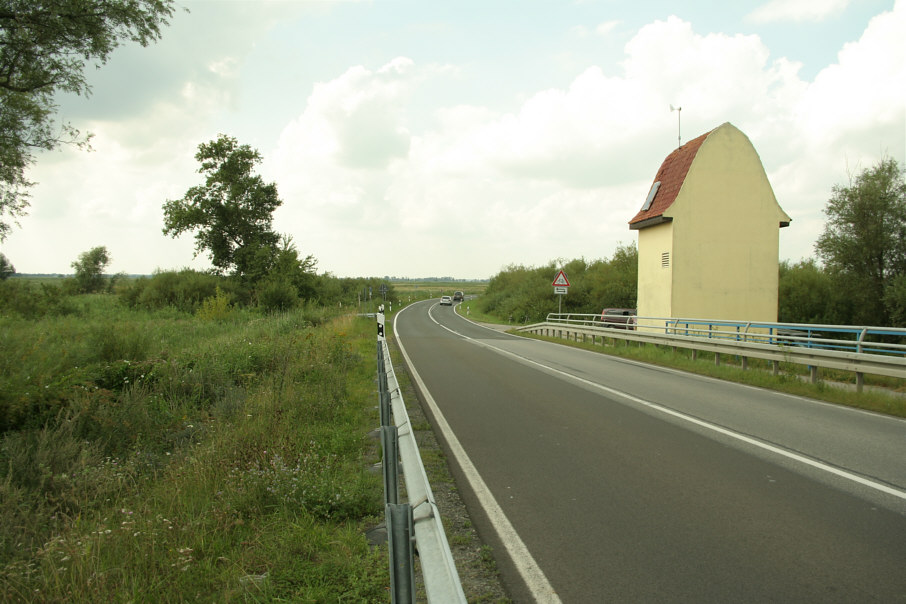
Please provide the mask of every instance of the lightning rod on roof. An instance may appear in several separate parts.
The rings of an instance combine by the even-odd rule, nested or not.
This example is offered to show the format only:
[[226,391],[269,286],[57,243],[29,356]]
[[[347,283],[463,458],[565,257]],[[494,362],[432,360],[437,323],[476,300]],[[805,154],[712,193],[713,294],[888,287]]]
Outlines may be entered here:
[[678,114],[678,148],[681,147],[681,115],[682,107],[674,107],[671,103],[670,108],[671,112],[676,111]]

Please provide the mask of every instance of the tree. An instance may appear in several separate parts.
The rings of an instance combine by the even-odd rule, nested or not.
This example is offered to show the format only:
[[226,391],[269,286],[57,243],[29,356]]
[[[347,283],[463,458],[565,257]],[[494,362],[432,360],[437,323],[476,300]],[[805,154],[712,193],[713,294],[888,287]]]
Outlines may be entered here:
[[828,270],[838,291],[845,293],[853,308],[851,323],[889,325],[891,312],[884,299],[897,301],[898,296],[886,296],[888,287],[906,273],[906,181],[902,167],[894,159],[884,159],[875,166],[863,171],[847,187],[835,186],[824,212],[828,219],[824,231],[817,240],[815,247],[817,254]]
[[638,266],[638,251],[636,246],[633,242],[627,245],[618,245],[611,259],[603,262],[590,276],[595,285],[593,290],[594,294],[593,300],[595,305],[599,306],[598,312],[606,307],[625,308],[635,308],[637,304]]
[[49,150],[66,143],[86,145],[89,137],[84,137],[68,123],[56,124],[54,118],[57,108],[54,96],[59,93],[91,94],[84,72],[88,62],[97,67],[106,62],[111,52],[124,41],[131,40],[144,46],[160,38],[160,30],[172,15],[174,0],[4,0],[0,5],[0,242],[4,239],[11,227],[3,218],[8,215],[13,220],[25,214],[28,204],[28,189],[32,184],[25,176],[27,167],[34,162],[34,152],[40,149]]
[[75,280],[78,291],[84,293],[93,293],[101,291],[105,286],[104,271],[111,261],[108,251],[105,246],[99,246],[79,255],[79,259],[71,264],[75,272]]
[[6,256],[0,253],[0,280],[5,280],[16,272],[14,267],[10,261],[8,260]]
[[778,316],[780,322],[789,323],[820,324],[836,323],[840,318],[833,313],[836,296],[830,275],[811,258],[791,265],[788,261],[781,262],[779,269]]
[[205,184],[190,188],[182,199],[166,201],[164,205],[165,224],[163,233],[175,237],[187,231],[195,231],[196,248],[195,255],[206,251],[214,267],[221,273],[231,270],[233,274],[241,278],[254,274],[262,262],[269,262],[280,238],[272,229],[272,214],[282,203],[278,196],[275,183],[265,184],[261,176],[253,174],[254,167],[261,162],[261,154],[247,145],[239,145],[235,138],[221,134],[216,140],[200,145],[195,157],[201,164],[199,172],[205,174]]
[[906,274],[897,276],[886,289],[884,301],[890,315],[890,325],[897,327],[906,327]]

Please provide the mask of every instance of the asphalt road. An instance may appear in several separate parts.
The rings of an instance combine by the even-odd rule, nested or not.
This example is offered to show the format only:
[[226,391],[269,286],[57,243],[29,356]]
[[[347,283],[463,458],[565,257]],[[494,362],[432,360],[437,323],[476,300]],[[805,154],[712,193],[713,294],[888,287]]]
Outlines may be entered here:
[[412,305],[397,315],[394,328],[440,438],[445,442],[461,490],[480,533],[492,544],[507,587],[516,602],[906,602],[906,421],[649,366],[563,346],[516,337],[478,326],[456,315],[452,308],[431,301]]

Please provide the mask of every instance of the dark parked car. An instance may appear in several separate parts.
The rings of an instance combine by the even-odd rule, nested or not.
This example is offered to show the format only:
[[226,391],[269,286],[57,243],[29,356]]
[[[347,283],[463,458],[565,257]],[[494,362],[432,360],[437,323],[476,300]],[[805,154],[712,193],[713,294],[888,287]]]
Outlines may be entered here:
[[601,320],[605,327],[620,329],[635,329],[637,309],[613,308],[604,308],[601,314]]

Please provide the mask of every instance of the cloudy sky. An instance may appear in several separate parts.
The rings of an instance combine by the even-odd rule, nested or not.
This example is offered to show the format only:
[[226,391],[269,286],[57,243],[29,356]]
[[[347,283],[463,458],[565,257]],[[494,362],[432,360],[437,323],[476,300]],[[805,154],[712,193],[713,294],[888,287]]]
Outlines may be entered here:
[[156,269],[210,266],[204,255],[193,259],[194,237],[169,238],[162,234],[162,205],[202,181],[194,155],[198,146],[224,132],[261,151],[260,174],[277,185],[283,205],[275,214],[275,230],[292,235],[301,252],[317,257],[319,271],[341,276],[378,276],[487,278],[510,264],[539,265],[558,258],[610,258],[616,246],[637,240],[626,224],[641,206],[660,163],[677,145],[679,105],[683,142],[729,121],[746,133],[759,153],[780,205],[794,220],[781,234],[780,258],[794,260],[811,257],[831,188],[885,156],[906,161],[906,0],[663,0],[504,0],[500,1],[374,0],[370,2],[179,0],[181,8],[155,46],[119,48],[103,68],[90,71],[91,97],[59,97],[60,116],[93,136],[93,152],[65,149],[40,155],[29,176],[36,181],[30,213],[0,247],[20,273],[67,273],[79,253],[104,244],[112,255],[111,272],[150,273]]

